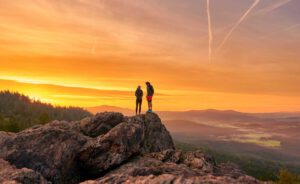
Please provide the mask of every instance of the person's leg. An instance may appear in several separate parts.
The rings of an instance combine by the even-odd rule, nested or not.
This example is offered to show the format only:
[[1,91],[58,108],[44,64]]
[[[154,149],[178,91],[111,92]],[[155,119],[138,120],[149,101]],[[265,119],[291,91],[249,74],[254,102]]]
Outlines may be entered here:
[[152,99],[153,101],[152,96],[150,96],[149,99],[149,110],[151,113],[152,109]]
[[151,96],[147,96],[148,108],[148,112],[151,112],[152,108],[152,100]]
[[140,100],[139,107],[139,114],[141,114],[142,102],[142,100]]
[[147,97],[148,110],[149,112],[150,108],[150,102]]
[[138,112],[138,98],[136,101],[136,116]]
[[147,99],[148,110],[149,112],[149,101]]

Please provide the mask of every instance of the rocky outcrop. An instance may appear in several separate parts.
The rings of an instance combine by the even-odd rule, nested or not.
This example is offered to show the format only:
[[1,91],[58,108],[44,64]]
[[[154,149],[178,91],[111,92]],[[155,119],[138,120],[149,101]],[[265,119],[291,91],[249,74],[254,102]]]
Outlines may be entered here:
[[86,135],[92,137],[97,137],[105,134],[109,132],[113,128],[120,124],[120,123],[137,124],[141,126],[143,133],[143,138],[141,148],[142,152],[158,152],[162,150],[173,148],[174,150],[174,145],[171,136],[163,124],[157,114],[151,113],[144,115],[129,117],[124,117],[121,113],[109,112],[104,112],[100,113],[93,117],[89,117],[84,119],[79,122],[81,132]]
[[143,130],[141,126],[137,124],[123,123],[113,128],[110,132],[105,135],[99,137],[89,142],[84,146],[80,152],[79,157],[82,169],[87,175],[99,175],[108,170],[114,167],[119,165],[134,155],[140,153],[141,143],[143,139]]
[[237,178],[242,177],[246,175],[243,171],[241,171],[237,165],[232,163],[222,163],[218,165],[218,171],[219,175],[222,175],[227,176],[233,178]]
[[153,113],[131,117],[125,117],[119,113],[114,113],[104,112],[77,122],[55,121],[45,125],[36,126],[16,134],[0,132],[0,157],[16,167],[11,167],[8,163],[3,161],[5,167],[0,167],[0,174],[1,180],[6,182],[13,181],[21,183],[26,180],[19,180],[11,175],[5,174],[9,177],[3,177],[1,173],[7,172],[3,168],[11,168],[11,172],[19,172],[27,171],[32,174],[18,175],[20,178],[31,178],[30,181],[43,183],[44,180],[41,175],[50,182],[57,183],[75,183],[82,182],[89,179],[93,179],[84,183],[250,183],[260,183],[253,178],[246,175],[238,169],[231,165],[225,164],[221,165],[217,165],[212,157],[201,152],[183,152],[175,150],[172,138],[158,116]]
[[144,138],[142,144],[142,152],[148,153],[151,152],[157,152],[168,149],[175,149],[172,138],[170,134],[167,130],[162,124],[160,119],[158,115],[153,113],[149,113],[145,115],[144,115],[127,118],[127,122],[131,123],[140,124],[143,128],[143,132]]
[[1,159],[0,160],[0,183],[7,184],[12,184],[16,183],[25,184],[47,184],[47,181],[38,173],[30,169],[25,168],[19,169],[18,169],[14,166],[10,165],[8,162]]
[[157,153],[153,153],[149,155],[154,158],[163,162],[174,163],[179,164],[183,164],[193,169],[197,169],[204,173],[211,173],[215,172],[217,167],[216,163],[212,157],[199,151],[191,152],[185,152],[173,150],[169,149],[171,150],[167,150]]
[[233,179],[229,177],[213,176],[215,175],[198,176],[190,177],[174,175],[172,174],[163,174],[161,175],[155,176],[157,175],[136,176],[134,177],[130,176],[126,178],[125,178],[121,175],[115,178],[104,178],[100,180],[92,180],[81,183],[82,184],[110,184],[114,183],[133,184],[133,183],[138,184],[257,184],[262,183],[256,180],[251,177],[247,176],[242,177],[238,179]]
[[[104,136],[99,136],[95,139],[89,141],[81,150],[79,159],[81,164],[82,171],[91,176],[100,175],[106,171],[117,166],[126,161],[133,156],[143,153],[149,153],[157,151],[161,151],[167,149],[174,149],[174,145],[170,134],[162,124],[160,118],[155,114],[150,114],[125,118],[121,115],[117,113],[112,114],[106,113],[97,114],[96,117],[91,119],[91,122],[97,122],[98,126],[96,127],[106,127],[105,131],[109,131]],[[99,117],[104,117],[105,121],[99,120]],[[113,123],[107,123],[109,118]],[[112,118],[113,114],[117,117]],[[111,128],[113,124],[115,127]],[[125,121],[121,123],[122,120]],[[87,123],[88,126],[90,123]]]
[[[244,174],[240,170],[240,175],[234,178],[234,177],[223,175],[222,170],[217,166],[212,158],[200,152],[195,153],[191,152],[186,153],[184,152],[171,150],[167,150],[163,152],[144,155],[136,158],[116,169],[110,172],[104,176],[96,180],[85,181],[81,184],[95,184],[118,183],[164,183],[176,183],[180,184],[183,183],[194,184],[203,183],[221,184],[228,183],[239,184],[243,183],[252,184],[258,184],[262,182]],[[170,156],[174,158],[171,159],[167,158]]]
[[[8,161],[12,164],[19,168],[26,167],[42,174],[48,180],[54,183],[75,183],[88,176],[98,176],[119,165],[126,161],[132,157],[141,153],[146,150],[155,150],[172,149],[174,146],[170,135],[165,128],[158,117],[150,114],[140,116],[141,119],[132,121],[135,117],[125,117],[119,113],[110,113],[106,112],[95,115],[95,117],[87,118],[79,122],[54,121],[48,124],[36,126],[16,134],[0,132],[0,157]],[[148,149],[145,143],[153,141],[158,137],[151,137],[149,132],[152,128],[159,131],[155,134],[159,137],[168,137],[157,142],[157,144]]]
[[89,117],[82,120],[80,122],[81,131],[86,135],[92,137],[96,137],[100,135],[102,135],[106,133],[114,127],[123,122],[124,118],[124,116],[120,113],[116,113],[102,112],[104,113],[99,113],[97,114],[93,117]]
[[80,177],[80,173],[78,171],[77,161],[76,161],[79,151],[82,147],[87,142],[88,138],[83,135],[71,130],[68,130],[68,125],[63,123],[59,124],[56,122],[43,126],[31,128],[17,134],[11,138],[6,140],[0,147],[0,157],[8,161],[12,164],[19,168],[25,167],[41,173],[46,179],[56,183],[66,183],[68,182],[73,183],[79,181]]
[[16,134],[7,132],[1,131],[0,132],[0,146],[6,142],[4,141],[8,141],[7,140],[12,138],[12,137]]

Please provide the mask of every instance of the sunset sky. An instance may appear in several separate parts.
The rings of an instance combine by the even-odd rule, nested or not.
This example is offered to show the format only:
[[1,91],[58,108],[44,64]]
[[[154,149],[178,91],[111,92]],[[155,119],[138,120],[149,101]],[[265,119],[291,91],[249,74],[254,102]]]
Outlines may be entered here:
[[72,105],[86,107],[108,105],[131,108],[135,105],[134,92],[139,83],[145,89],[145,81],[149,81],[155,86],[154,110],[183,110],[212,108],[217,109],[233,109],[247,112],[300,111],[300,0],[294,0],[29,0],[0,0],[0,90],[18,91],[40,100],[58,105]]

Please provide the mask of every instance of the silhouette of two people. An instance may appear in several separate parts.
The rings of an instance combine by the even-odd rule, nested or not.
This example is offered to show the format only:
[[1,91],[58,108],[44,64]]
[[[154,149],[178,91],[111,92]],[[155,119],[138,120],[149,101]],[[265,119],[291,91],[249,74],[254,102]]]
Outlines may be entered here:
[[[142,105],[143,97],[143,89],[142,91],[141,86],[138,86],[136,92],[135,91],[136,101],[136,115],[139,114],[141,114]],[[146,112],[152,112],[152,101],[154,94],[154,89],[150,82],[146,82],[147,91],[147,95],[146,97],[148,104],[148,111]]]

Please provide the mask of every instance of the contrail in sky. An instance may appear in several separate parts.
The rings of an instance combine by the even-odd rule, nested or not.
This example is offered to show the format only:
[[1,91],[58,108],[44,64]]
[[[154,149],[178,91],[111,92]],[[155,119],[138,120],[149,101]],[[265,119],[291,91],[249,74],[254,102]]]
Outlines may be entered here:
[[207,9],[208,25],[208,30],[209,44],[208,48],[209,52],[209,62],[211,62],[212,58],[212,44],[213,40],[212,27],[211,22],[210,7],[210,0],[207,0]]
[[284,0],[277,3],[273,4],[272,5],[265,8],[259,11],[258,14],[266,14],[275,10],[286,4],[291,2],[292,1],[294,0]]
[[238,21],[232,28],[221,43],[217,49],[217,51],[221,49],[226,43],[232,34],[239,26],[247,17],[251,12],[258,4],[261,1],[259,0],[255,0],[255,1],[251,6],[243,15]]

